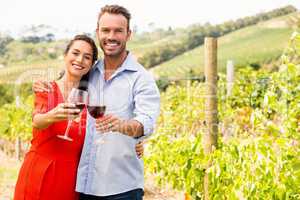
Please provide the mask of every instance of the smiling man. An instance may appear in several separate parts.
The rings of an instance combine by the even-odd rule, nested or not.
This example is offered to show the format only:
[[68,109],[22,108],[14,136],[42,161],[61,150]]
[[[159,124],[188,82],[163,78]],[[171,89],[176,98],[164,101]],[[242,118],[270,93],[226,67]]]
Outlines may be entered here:
[[87,131],[77,175],[77,180],[76,191],[80,192],[80,199],[85,200],[97,199],[102,200],[142,200],[144,183],[143,161],[136,156],[134,148],[139,138],[150,135],[153,131],[154,126],[159,113],[159,108],[160,102],[159,91],[153,78],[149,72],[135,60],[130,52],[126,50],[126,44],[131,35],[130,24],[130,13],[123,7],[116,5],[109,5],[102,8],[98,18],[96,33],[100,46],[104,53],[104,60],[99,60],[90,74],[88,89],[91,98],[103,103],[106,107],[106,114],[101,118],[96,120],[88,115]]

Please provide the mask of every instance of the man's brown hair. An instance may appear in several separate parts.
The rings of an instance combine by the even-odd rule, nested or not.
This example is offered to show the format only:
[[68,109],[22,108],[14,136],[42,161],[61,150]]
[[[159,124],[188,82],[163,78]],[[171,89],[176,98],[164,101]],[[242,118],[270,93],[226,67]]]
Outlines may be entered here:
[[97,29],[99,26],[99,21],[101,17],[104,13],[115,14],[119,14],[123,16],[127,19],[127,31],[129,31],[131,15],[129,11],[125,8],[121,6],[117,5],[107,5],[103,7],[102,7],[100,12],[98,16],[97,25]]

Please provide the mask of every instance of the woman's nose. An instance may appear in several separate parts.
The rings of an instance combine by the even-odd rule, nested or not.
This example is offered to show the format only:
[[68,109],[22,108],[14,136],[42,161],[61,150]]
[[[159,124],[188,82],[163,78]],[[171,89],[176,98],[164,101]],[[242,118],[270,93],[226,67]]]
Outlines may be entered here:
[[83,57],[84,56],[80,55],[76,57],[76,61],[81,63],[83,59]]

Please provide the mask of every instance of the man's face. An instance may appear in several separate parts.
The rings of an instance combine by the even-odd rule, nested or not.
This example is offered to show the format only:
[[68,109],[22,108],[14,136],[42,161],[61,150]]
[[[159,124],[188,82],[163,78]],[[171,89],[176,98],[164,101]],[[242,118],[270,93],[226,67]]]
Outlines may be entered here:
[[131,32],[127,29],[128,23],[127,25],[127,20],[123,15],[117,14],[113,14],[105,13],[100,17],[99,24],[99,25],[97,29],[97,35],[101,49],[103,50],[105,56],[115,57],[119,57],[122,53],[126,51],[126,42],[129,40]]

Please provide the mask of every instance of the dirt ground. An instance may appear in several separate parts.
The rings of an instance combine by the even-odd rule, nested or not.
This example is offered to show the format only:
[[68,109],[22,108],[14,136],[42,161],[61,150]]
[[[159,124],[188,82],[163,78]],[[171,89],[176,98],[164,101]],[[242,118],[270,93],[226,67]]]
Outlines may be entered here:
[[[14,190],[14,186],[17,172],[20,166],[21,162],[17,161],[13,158],[8,157],[4,153],[0,151],[0,200],[11,200],[13,195]],[[184,194],[180,192],[177,192],[167,188],[159,188],[155,185],[155,181],[149,175],[145,180],[145,193],[144,200],[184,200]]]

